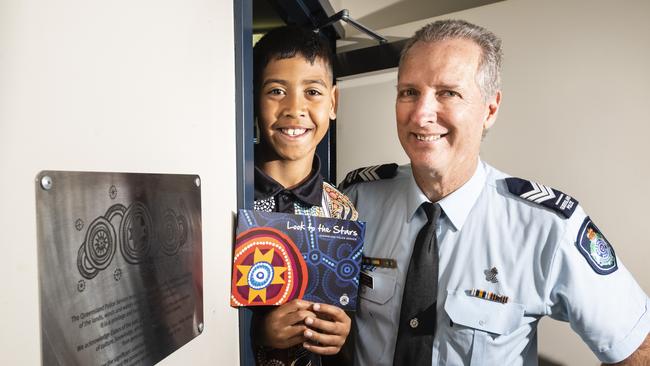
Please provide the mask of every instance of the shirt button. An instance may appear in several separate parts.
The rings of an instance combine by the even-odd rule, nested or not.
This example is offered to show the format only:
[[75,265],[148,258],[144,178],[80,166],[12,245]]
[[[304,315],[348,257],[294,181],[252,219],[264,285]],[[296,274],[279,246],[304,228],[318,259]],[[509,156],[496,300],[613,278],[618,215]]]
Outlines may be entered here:
[[418,327],[419,326],[419,322],[417,318],[412,318],[414,319],[411,319],[409,323],[410,327],[414,329]]

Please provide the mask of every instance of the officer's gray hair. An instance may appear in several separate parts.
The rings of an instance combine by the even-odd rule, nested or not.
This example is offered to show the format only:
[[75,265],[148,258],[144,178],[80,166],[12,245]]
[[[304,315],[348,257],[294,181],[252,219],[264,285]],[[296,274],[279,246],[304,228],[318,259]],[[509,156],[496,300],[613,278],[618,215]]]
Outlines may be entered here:
[[479,62],[476,81],[485,100],[495,95],[501,88],[500,74],[503,54],[501,46],[501,39],[487,29],[463,20],[441,20],[429,24],[423,27],[416,32],[413,37],[408,40],[402,51],[399,63],[400,68],[409,51],[416,42],[425,42],[429,43],[439,41],[455,39],[467,39],[473,41],[481,48],[482,52],[481,58]]

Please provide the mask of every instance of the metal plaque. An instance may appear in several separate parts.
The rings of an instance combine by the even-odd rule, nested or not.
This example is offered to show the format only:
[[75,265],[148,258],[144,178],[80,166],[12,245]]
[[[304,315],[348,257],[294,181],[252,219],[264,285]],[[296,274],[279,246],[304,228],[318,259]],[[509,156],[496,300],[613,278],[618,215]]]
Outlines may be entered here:
[[42,354],[43,365],[87,365],[110,366],[153,365],[200,334],[203,328],[201,202],[200,178],[194,175],[139,174],[44,171],[37,176],[36,187]]

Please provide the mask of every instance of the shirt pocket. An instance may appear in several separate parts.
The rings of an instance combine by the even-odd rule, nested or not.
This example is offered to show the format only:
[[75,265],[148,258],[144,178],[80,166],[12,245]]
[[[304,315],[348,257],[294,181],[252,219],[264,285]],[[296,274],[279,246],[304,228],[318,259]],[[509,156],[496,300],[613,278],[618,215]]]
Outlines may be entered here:
[[471,365],[479,365],[492,364],[487,362],[493,353],[490,350],[491,346],[498,347],[500,343],[499,337],[507,336],[516,330],[524,323],[523,319],[525,307],[521,304],[510,302],[504,304],[471,296],[463,291],[448,291],[444,306],[445,311],[451,322],[448,334],[451,349],[447,351],[455,354],[466,360],[469,359]]
[[377,268],[372,271],[364,271],[372,280],[372,287],[362,284],[359,291],[360,300],[359,309],[355,315],[356,323],[356,342],[364,347],[358,347],[357,362],[364,360],[367,365],[388,365],[392,363],[392,354],[387,351],[394,346],[395,340],[393,335],[395,307],[396,300],[396,281],[397,271],[393,268]]

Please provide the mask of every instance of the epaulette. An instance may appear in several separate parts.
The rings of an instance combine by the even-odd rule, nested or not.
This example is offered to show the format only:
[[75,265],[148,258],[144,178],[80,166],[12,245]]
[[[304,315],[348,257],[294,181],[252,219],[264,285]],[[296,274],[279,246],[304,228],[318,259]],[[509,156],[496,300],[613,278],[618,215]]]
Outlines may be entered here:
[[385,164],[359,168],[348,173],[343,181],[338,186],[339,189],[344,189],[355,183],[374,181],[377,180],[393,178],[397,173],[398,164],[394,163]]
[[562,192],[535,182],[519,178],[511,177],[505,179],[509,192],[522,198],[550,209],[568,219],[574,212],[578,205],[578,201],[572,197]]

